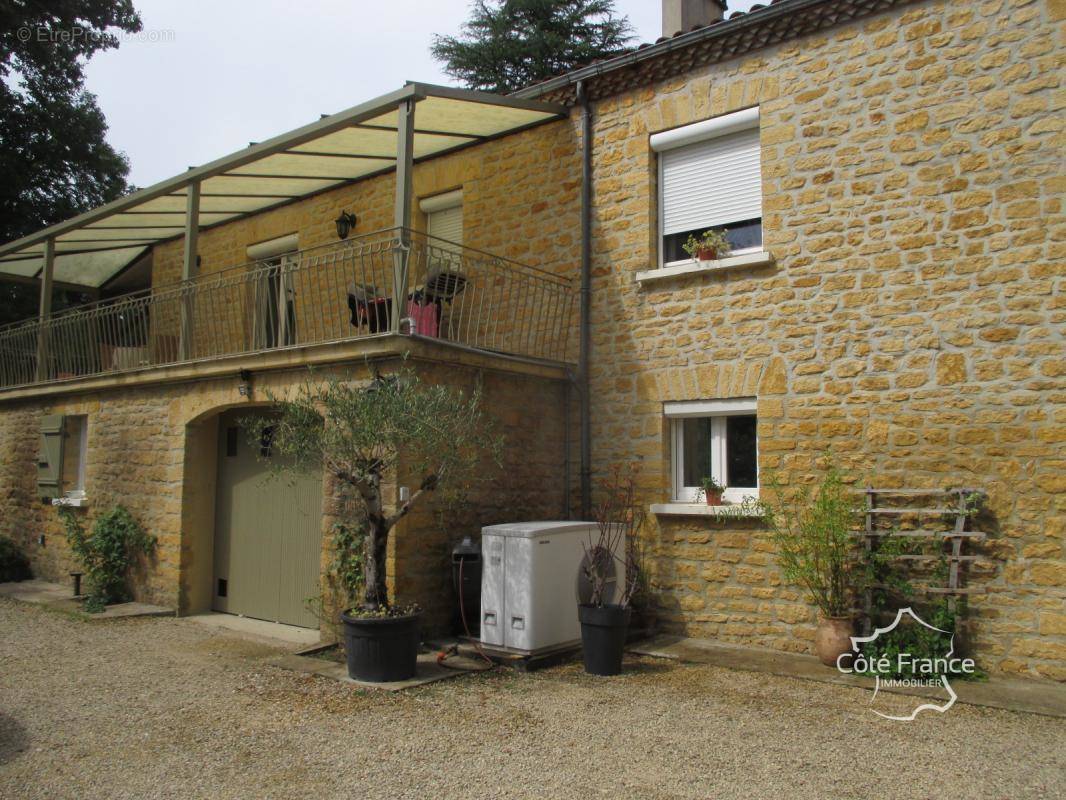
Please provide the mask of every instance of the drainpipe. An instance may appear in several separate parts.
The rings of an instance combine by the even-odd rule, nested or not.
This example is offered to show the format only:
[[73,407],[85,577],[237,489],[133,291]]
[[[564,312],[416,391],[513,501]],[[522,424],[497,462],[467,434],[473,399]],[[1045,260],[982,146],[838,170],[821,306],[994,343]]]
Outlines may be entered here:
[[572,375],[563,385],[564,424],[563,431],[563,462],[564,476],[562,504],[562,519],[567,520],[571,519],[572,507],[572,500],[571,481],[572,477],[571,436],[572,415],[571,411],[572,395]]
[[589,364],[591,340],[591,219],[592,159],[592,116],[584,81],[577,83],[577,101],[581,108],[582,150],[581,219],[580,335],[580,343],[578,373],[578,391],[580,403],[580,476],[581,519],[588,520],[592,514],[591,469],[590,391]]

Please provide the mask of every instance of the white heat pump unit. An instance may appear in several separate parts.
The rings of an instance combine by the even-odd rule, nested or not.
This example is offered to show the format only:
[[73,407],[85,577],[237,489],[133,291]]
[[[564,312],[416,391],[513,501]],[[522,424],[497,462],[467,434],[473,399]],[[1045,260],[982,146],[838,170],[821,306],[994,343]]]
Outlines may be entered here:
[[[594,546],[598,538],[597,524],[591,522],[550,521],[492,525],[482,528],[482,552],[481,641],[483,645],[525,654],[535,654],[571,645],[581,640],[577,612],[578,603],[588,599],[588,587],[581,570],[586,546]],[[614,589],[607,602],[613,602],[624,588],[624,569],[617,559],[614,563]]]

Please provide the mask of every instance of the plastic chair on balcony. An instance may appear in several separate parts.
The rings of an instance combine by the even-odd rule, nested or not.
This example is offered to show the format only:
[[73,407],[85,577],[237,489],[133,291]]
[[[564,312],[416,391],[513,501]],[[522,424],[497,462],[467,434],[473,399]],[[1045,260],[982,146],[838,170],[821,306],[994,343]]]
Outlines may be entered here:
[[350,322],[353,327],[367,327],[370,333],[388,332],[391,328],[391,298],[381,296],[375,286],[360,286],[353,283],[348,286],[347,302],[350,313]]

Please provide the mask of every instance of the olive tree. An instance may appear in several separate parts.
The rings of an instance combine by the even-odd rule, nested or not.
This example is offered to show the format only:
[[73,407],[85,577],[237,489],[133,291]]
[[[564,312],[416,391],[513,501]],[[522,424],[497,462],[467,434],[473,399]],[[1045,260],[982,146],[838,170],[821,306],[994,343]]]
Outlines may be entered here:
[[[355,518],[346,521],[366,530],[360,561],[363,567],[362,612],[374,614],[389,613],[385,574],[386,553],[389,535],[394,526],[431,493],[439,492],[454,502],[473,479],[485,476],[485,465],[499,462],[500,439],[492,419],[484,411],[480,388],[469,393],[454,387],[424,383],[406,366],[395,374],[375,377],[370,383],[330,378],[317,383],[312,375],[291,397],[270,396],[275,415],[244,420],[255,442],[266,443],[270,450],[283,458],[274,461],[274,468],[283,472],[325,468],[355,502],[345,506]],[[390,509],[383,496],[383,483],[399,469],[415,477],[417,485],[404,501]]]

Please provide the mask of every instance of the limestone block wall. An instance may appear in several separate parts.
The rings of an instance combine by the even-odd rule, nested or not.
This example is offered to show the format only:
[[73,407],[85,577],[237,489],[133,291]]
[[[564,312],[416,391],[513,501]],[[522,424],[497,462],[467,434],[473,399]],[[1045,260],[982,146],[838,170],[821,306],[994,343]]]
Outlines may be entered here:
[[[487,457],[465,491],[465,500],[459,506],[447,506],[432,496],[399,525],[390,550],[388,573],[398,597],[407,597],[422,606],[428,626],[447,632],[454,604],[451,580],[451,550],[465,535],[479,541],[482,526],[514,521],[566,519],[564,397],[564,384],[504,373],[456,371],[443,365],[424,364],[418,371],[425,381],[458,387],[467,394],[479,388],[492,425],[502,438],[499,463]],[[406,472],[401,464],[401,482],[416,487],[420,477]]]
[[[268,391],[280,396],[297,389],[308,377],[305,369],[255,373],[253,399],[241,397],[234,376],[178,384],[119,387],[89,394],[0,403],[0,535],[12,537],[30,556],[35,575],[65,584],[76,565],[67,547],[56,509],[37,500],[36,463],[40,421],[45,414],[86,414],[88,425],[85,489],[89,507],[77,511],[90,526],[95,515],[120,502],[159,540],[155,558],[139,567],[133,581],[136,599],[170,606],[185,614],[210,608],[214,513],[214,469],[218,455],[217,417],[223,410],[266,403]],[[427,611],[427,632],[443,632],[452,613],[449,549],[462,535],[478,533],[482,525],[515,518],[556,518],[562,515],[564,498],[563,388],[560,379],[490,367],[413,358],[408,364],[428,382],[443,382],[470,390],[478,385],[506,443],[502,465],[484,471],[485,482],[475,484],[462,514],[447,518],[443,527],[429,505],[399,524],[391,543],[388,570],[391,588],[399,602],[418,602]],[[339,510],[332,480],[324,481],[323,568],[330,562],[329,538]],[[319,379],[335,374],[354,381],[369,380],[372,366],[358,357],[347,364],[318,371]],[[387,371],[401,367],[401,350],[395,356],[375,361],[374,368]],[[387,500],[395,504],[398,485],[391,485]]]
[[[897,487],[982,486],[997,528],[987,551],[996,567],[980,580],[990,591],[973,601],[978,658],[989,670],[1066,680],[1064,533],[1066,529],[1066,363],[1064,359],[1062,105],[1063,4],[1032,0],[960,3],[935,0],[840,27],[595,103],[592,407],[594,468],[601,476],[612,464],[637,461],[648,502],[667,501],[671,483],[663,401],[757,396],[760,465],[793,482],[816,480],[819,455],[830,447],[853,480]],[[755,105],[760,109],[765,248],[777,259],[771,267],[696,275],[642,286],[634,275],[657,266],[656,165],[649,134]],[[780,581],[758,530],[722,528],[694,518],[659,517],[651,526],[663,623],[675,631],[783,649],[804,648],[813,631],[814,611]]]

